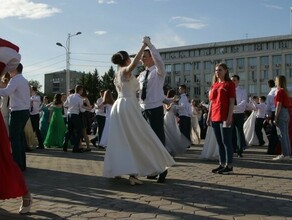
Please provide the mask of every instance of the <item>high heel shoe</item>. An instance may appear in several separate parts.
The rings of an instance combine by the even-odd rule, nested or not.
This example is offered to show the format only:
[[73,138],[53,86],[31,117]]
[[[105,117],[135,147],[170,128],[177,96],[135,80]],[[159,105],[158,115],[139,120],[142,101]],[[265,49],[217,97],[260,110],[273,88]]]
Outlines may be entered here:
[[130,185],[134,186],[132,185],[142,185],[143,183],[143,182],[135,177],[131,176],[129,177]]
[[[20,207],[19,212],[19,214],[24,214],[29,213],[32,206],[32,198],[30,194],[29,195],[28,197],[23,197],[22,200],[23,200]],[[29,205],[25,206],[24,205],[24,201],[28,201]]]

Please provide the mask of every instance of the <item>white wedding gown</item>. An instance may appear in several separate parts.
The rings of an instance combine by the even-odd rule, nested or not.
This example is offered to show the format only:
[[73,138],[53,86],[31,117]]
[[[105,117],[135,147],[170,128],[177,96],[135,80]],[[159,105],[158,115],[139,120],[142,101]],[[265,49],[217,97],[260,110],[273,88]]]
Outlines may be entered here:
[[100,146],[106,147],[108,142],[109,134],[109,130],[110,116],[112,105],[108,104],[105,105],[106,109],[106,117],[105,124],[102,134],[101,139],[99,143]]
[[164,127],[166,143],[165,146],[168,151],[172,156],[176,156],[183,153],[187,150],[187,148],[191,143],[181,132],[177,123],[175,114],[176,110],[175,105],[173,105],[168,112],[167,110],[164,117]]
[[208,126],[206,135],[205,140],[202,151],[200,157],[202,159],[217,160],[219,156],[219,151],[216,138],[212,127],[210,126]]
[[[255,127],[256,115],[256,111],[252,111],[252,112],[245,122],[243,128],[246,141],[247,144],[251,146],[252,145],[259,145],[259,142],[257,136],[255,132]],[[265,131],[262,129],[263,136],[263,140],[264,140],[267,145],[268,143],[268,139]]]
[[118,98],[112,107],[109,128],[109,137],[105,155],[103,175],[106,177],[113,177],[125,175],[131,175],[144,176],[161,173],[176,163],[142,115],[136,95],[139,85],[137,79],[133,76],[128,80],[126,80],[118,73],[115,79],[115,83],[118,93]]

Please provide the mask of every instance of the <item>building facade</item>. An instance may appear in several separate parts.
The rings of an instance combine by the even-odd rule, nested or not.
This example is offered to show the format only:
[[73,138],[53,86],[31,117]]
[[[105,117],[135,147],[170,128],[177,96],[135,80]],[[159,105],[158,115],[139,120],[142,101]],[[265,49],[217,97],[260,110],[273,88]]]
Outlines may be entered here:
[[[62,70],[64,71],[61,71],[50,73],[45,74],[45,80],[44,93],[49,96],[58,93],[68,93],[68,91],[66,91],[66,70]],[[81,78],[83,73],[75,71],[70,71],[70,88],[74,89],[77,83],[80,79]]]
[[172,48],[160,49],[159,51],[164,61],[167,74],[166,79],[166,84],[176,90],[180,84],[185,84],[188,88],[188,93],[190,98],[194,98],[201,101],[208,101],[208,92],[211,85],[216,64],[223,62],[227,64],[229,68],[230,76],[236,74],[240,76],[240,86],[246,89],[249,96],[258,95],[267,95],[269,89],[267,84],[268,80],[273,79],[278,75],[285,75],[288,87],[292,85],[292,35],[277,36],[229,41],[179,47]]

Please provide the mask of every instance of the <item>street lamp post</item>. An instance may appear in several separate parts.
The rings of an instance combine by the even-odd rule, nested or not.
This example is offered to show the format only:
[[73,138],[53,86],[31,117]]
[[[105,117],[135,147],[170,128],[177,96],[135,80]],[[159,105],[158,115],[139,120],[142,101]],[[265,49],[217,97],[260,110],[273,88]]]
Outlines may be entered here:
[[77,34],[72,34],[68,33],[68,36],[66,42],[66,46],[62,45],[61,43],[57,42],[56,45],[62,47],[66,50],[66,93],[68,93],[70,89],[70,38],[74,36],[79,35],[82,33],[80,32],[75,33]]

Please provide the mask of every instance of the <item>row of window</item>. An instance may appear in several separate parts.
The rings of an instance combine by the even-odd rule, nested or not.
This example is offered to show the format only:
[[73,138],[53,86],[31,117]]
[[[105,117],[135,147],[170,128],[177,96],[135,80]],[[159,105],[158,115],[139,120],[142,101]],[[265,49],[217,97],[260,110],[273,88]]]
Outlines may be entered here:
[[[258,65],[259,65],[261,69],[268,69],[269,67],[270,62],[269,60],[269,56],[261,56],[259,57],[250,57],[246,59],[244,58],[230,59],[226,59],[225,58],[224,63],[226,63],[230,70],[233,70],[236,64],[237,69],[243,69],[245,68],[245,64],[247,61],[247,64],[248,68],[252,69],[256,69]],[[172,72],[172,66],[175,73],[179,73],[183,69],[186,74],[191,72],[192,69],[197,70],[201,70],[202,66],[204,71],[205,70],[211,70],[216,64],[222,62],[219,60],[215,60],[217,61],[208,61],[180,64],[182,63],[172,64],[166,64],[165,66],[167,74]],[[282,55],[274,55],[272,56],[271,57],[271,63],[273,68],[281,68],[282,62]],[[284,56],[284,61],[287,67],[292,67],[292,54],[288,54]],[[258,62],[259,59],[259,64]]]
[[247,44],[231,45],[219,47],[215,47],[201,48],[185,50],[180,51],[168,52],[162,52],[161,55],[164,60],[177,59],[186,58],[197,57],[213,55],[232,54],[236,53],[253,52],[284,49],[291,49],[292,47],[292,41],[290,40],[285,40],[281,41],[261,42],[258,42]]

